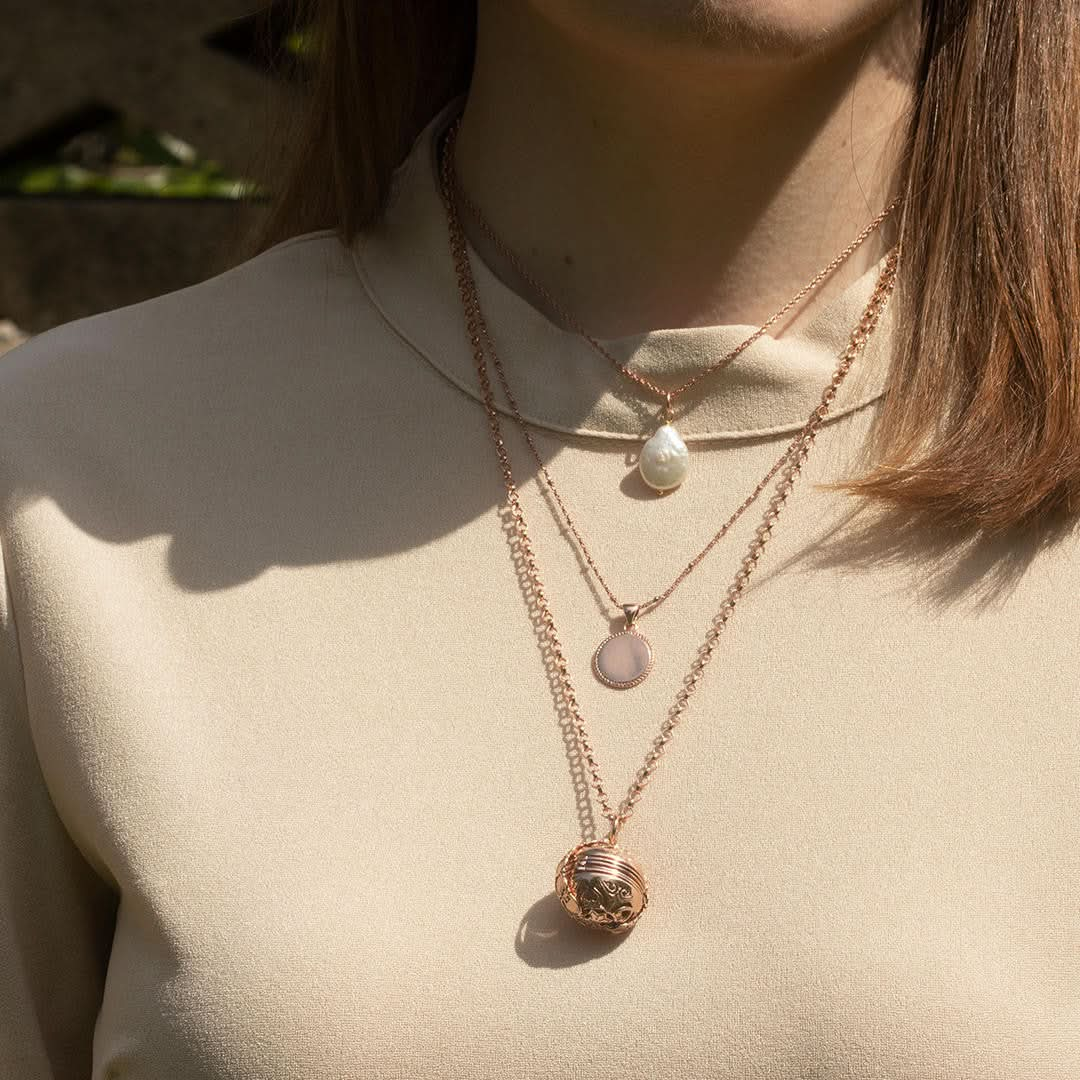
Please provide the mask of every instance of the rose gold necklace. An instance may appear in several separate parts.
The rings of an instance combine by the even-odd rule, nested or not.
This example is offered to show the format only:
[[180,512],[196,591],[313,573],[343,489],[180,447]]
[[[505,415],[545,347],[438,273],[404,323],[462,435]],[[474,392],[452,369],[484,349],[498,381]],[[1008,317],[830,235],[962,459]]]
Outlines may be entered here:
[[638,471],[645,483],[656,492],[672,490],[684,481],[689,470],[689,450],[674,425],[676,400],[700,381],[726,367],[799,302],[816,288],[858,249],[900,203],[902,196],[898,196],[867,224],[855,238],[779,309],[742,342],[675,388],[666,389],[622,363],[580,325],[572,316],[524,266],[519,258],[496,233],[476,203],[464,192],[454,170],[454,150],[461,119],[460,114],[446,130],[443,154],[444,163],[448,158],[453,196],[474,216],[479,227],[518,272],[560,315],[566,324],[586,340],[625,377],[662,400],[661,423],[644,442],[638,457]]
[[[654,656],[652,645],[640,630],[640,621],[668,598],[719,542],[748,508],[754,503],[804,439],[813,419],[813,414],[757,485],[664,591],[641,603],[625,603],[618,598],[604,576],[559,492],[540,454],[509,386],[504,367],[491,339],[486,322],[480,318],[480,329],[504,396],[542,477],[586,564],[613,605],[622,612],[624,624],[622,629],[603,638],[593,654],[592,671],[601,683],[613,689],[627,689],[639,685],[652,671]],[[460,223],[455,197],[456,187],[453,181],[453,140],[448,134],[444,144],[440,171],[444,204],[449,202],[454,220]],[[477,290],[466,246],[454,250],[465,268],[470,294],[475,295]]]
[[842,382],[877,325],[895,283],[900,249],[890,251],[870,298],[796,450],[792,454],[719,611],[715,615],[654,743],[618,811],[612,809],[568,672],[568,666],[546,596],[502,432],[483,348],[486,336],[477,294],[467,265],[468,256],[462,227],[444,187],[449,233],[469,341],[472,346],[490,432],[497,455],[513,523],[515,544],[527,576],[531,598],[539,610],[542,632],[556,670],[559,694],[574,724],[578,744],[590,774],[592,785],[610,826],[605,839],[577,844],[564,855],[556,867],[555,890],[565,911],[579,924],[616,933],[633,928],[648,905],[648,885],[643,868],[616,842],[622,826],[630,818],[662,756],[749,581]]

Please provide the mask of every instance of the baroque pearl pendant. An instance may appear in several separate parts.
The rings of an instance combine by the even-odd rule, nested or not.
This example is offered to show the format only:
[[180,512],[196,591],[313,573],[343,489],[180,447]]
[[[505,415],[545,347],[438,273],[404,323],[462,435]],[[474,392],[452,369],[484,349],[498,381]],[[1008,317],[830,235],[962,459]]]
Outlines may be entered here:
[[658,491],[665,491],[679,486],[685,479],[689,466],[688,448],[672,424],[664,423],[643,446],[639,456],[639,471],[646,484]]
[[564,909],[579,924],[613,933],[630,931],[648,905],[647,883],[643,871],[626,852],[615,844],[605,840],[580,844],[570,850],[558,864],[555,881],[555,891]]

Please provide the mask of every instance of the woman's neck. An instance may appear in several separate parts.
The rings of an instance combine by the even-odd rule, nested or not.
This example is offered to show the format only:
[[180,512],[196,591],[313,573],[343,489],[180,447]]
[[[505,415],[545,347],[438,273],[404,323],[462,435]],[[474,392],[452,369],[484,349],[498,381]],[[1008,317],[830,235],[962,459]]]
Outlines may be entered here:
[[[778,62],[740,58],[708,46],[657,45],[636,52],[557,26],[525,0],[480,0],[476,64],[457,143],[456,160],[461,183],[499,235],[575,320],[598,337],[615,337],[652,328],[762,322],[849,242],[895,193],[895,170],[910,93],[910,6],[828,51]],[[560,326],[565,320],[521,278],[466,214],[463,221],[470,241],[493,271]],[[874,264],[886,249],[887,233],[871,238],[818,292],[823,300]]]

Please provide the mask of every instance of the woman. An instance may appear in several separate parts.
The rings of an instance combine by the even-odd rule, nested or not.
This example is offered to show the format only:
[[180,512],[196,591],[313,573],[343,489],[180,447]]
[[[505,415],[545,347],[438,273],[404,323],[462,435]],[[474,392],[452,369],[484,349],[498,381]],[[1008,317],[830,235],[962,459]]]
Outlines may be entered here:
[[5,358],[0,379],[5,591],[0,816],[0,1073],[17,1078],[567,1077],[1072,1078],[1080,1073],[1080,948],[1075,519],[1080,473],[1077,0],[857,0],[682,3],[480,0],[475,25],[466,4],[325,2],[310,116],[263,253],[214,281],[50,332]]

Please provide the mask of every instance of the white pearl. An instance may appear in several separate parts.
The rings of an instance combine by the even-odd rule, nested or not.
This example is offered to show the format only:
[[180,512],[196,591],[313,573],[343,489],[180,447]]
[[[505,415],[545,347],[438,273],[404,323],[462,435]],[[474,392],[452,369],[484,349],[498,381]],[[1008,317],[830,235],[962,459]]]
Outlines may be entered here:
[[686,445],[672,425],[664,423],[643,446],[639,458],[639,470],[644,481],[652,488],[662,491],[677,487],[685,480],[689,466],[689,457]]

